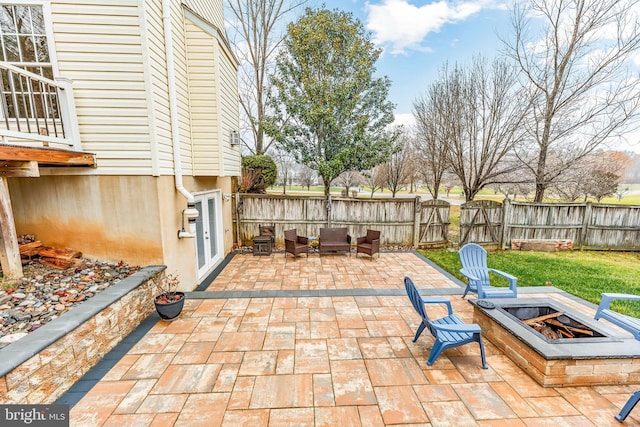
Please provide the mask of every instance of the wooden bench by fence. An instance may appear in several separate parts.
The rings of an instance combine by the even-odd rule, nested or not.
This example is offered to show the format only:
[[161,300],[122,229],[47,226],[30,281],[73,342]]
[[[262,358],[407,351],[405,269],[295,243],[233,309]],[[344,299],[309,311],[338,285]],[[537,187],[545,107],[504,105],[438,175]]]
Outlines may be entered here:
[[561,239],[515,239],[511,241],[511,250],[530,251],[536,251],[549,252],[574,250],[573,241]]

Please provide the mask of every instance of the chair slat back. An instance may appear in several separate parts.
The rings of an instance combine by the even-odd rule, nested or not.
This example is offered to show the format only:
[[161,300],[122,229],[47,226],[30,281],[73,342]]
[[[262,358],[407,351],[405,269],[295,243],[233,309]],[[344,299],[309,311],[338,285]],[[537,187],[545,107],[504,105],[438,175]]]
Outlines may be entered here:
[[297,241],[297,229],[293,229],[289,230],[285,230],[284,232],[284,236],[285,240],[288,240]]
[[405,277],[404,282],[405,288],[408,296],[414,308],[422,318],[424,320],[428,322],[429,320],[426,310],[424,306],[423,300],[413,282],[409,277]]
[[459,255],[462,267],[473,271],[482,281],[489,281],[487,262],[487,253],[485,249],[474,243],[468,243],[459,250]]
[[380,239],[381,232],[376,230],[369,230],[368,228],[367,232],[366,239],[368,243],[371,243],[373,240]]

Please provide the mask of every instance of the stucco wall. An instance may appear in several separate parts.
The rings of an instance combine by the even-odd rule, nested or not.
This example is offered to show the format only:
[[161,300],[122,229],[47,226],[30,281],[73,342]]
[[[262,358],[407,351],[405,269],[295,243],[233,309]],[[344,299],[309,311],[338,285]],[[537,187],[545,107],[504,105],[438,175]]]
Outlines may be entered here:
[[[181,211],[187,207],[186,198],[176,191],[174,177],[116,176],[45,176],[38,178],[10,178],[8,181],[17,234],[33,234],[46,245],[64,248],[71,248],[82,252],[84,257],[118,262],[122,260],[133,265],[163,264],[167,266],[167,271],[178,275],[181,280],[181,290],[190,291],[197,286],[194,239],[178,239],[177,234],[181,226]],[[231,193],[231,178],[214,178],[196,179],[185,177],[185,185],[191,192],[219,189],[224,193]],[[232,250],[233,243],[231,211],[231,202],[223,202],[224,256]]]

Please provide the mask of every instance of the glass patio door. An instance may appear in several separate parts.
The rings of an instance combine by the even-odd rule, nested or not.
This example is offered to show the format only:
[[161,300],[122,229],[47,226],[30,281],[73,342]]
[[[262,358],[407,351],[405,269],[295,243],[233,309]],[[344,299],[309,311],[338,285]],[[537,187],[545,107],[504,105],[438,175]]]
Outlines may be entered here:
[[199,281],[205,278],[213,269],[221,259],[223,251],[222,228],[221,195],[221,191],[215,191],[200,194],[195,196],[195,207],[199,212],[199,216],[196,220],[196,233],[197,275]]

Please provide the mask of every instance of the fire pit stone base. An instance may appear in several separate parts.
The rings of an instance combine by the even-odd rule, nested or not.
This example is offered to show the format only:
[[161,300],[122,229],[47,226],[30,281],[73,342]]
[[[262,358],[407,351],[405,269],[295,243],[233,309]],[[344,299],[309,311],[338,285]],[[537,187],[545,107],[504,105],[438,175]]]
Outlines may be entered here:
[[[624,334],[602,323],[589,318],[576,311],[550,299],[532,298],[492,300],[496,309],[486,309],[477,305],[477,300],[469,300],[474,306],[473,322],[481,326],[483,336],[487,339],[542,386],[547,387],[580,386],[615,384],[640,384],[640,342],[632,338],[626,338]],[[597,338],[567,339],[551,340],[547,339],[505,311],[502,307],[537,306],[551,306],[556,310],[564,312],[604,336]]]

